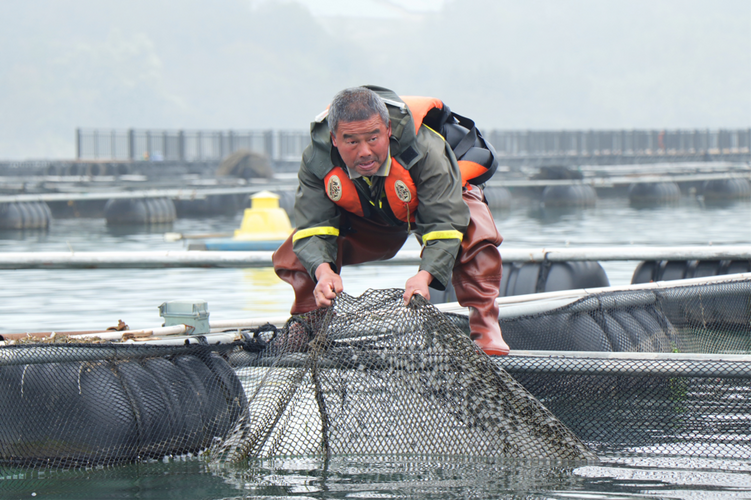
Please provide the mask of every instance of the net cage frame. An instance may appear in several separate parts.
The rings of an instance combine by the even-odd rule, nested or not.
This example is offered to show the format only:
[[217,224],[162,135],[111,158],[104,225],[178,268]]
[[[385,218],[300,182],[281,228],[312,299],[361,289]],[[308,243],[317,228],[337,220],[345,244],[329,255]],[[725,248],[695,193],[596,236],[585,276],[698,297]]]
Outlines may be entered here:
[[[551,294],[549,303],[526,306],[526,314],[519,314],[524,305],[501,314],[500,324],[512,349],[511,356],[493,359],[547,407],[597,454],[690,456],[720,458],[751,458],[751,325],[751,274],[745,273],[598,290],[562,301],[564,294]],[[565,349],[578,343],[598,347],[597,352]],[[576,329],[577,339],[564,338],[566,329]]]
[[[452,349],[436,355],[477,366],[494,381],[477,387],[483,402],[464,406],[468,388],[478,381],[461,377],[453,393],[439,387],[431,394],[421,371],[406,365],[428,347],[423,336],[409,349],[406,343],[394,356],[403,366],[388,366],[388,370],[407,373],[420,383],[410,388],[404,381],[403,393],[423,399],[413,408],[422,417],[439,415],[471,427],[472,415],[504,407],[494,390],[520,402],[524,420],[512,415],[498,428],[511,429],[496,443],[485,434],[459,439],[460,448],[386,446],[345,450],[322,437],[342,425],[336,420],[343,416],[360,422],[361,429],[372,431],[364,422],[375,413],[360,405],[357,411],[330,413],[342,399],[333,386],[359,389],[384,409],[394,403],[382,394],[389,380],[380,374],[378,390],[368,389],[360,377],[366,364],[383,371],[385,361],[372,353],[383,337],[356,329],[348,337],[331,322],[337,318],[335,307],[291,318],[283,327],[226,328],[222,331],[236,334],[234,343],[210,345],[160,345],[156,342],[91,344],[28,344],[0,347],[0,376],[8,369],[23,377],[24,389],[47,388],[44,398],[0,418],[0,469],[13,471],[81,468],[147,460],[182,453],[217,460],[239,461],[265,457],[354,453],[439,455],[458,454],[529,458],[591,459],[596,456],[677,456],[751,459],[751,372],[751,274],[737,275],[589,292],[557,301],[530,303],[523,314],[500,313],[504,333],[513,331],[509,322],[556,316],[568,318],[551,325],[597,325],[602,338],[610,338],[604,328],[624,319],[613,308],[629,311],[631,322],[652,336],[653,341],[631,343],[632,352],[613,352],[620,343],[609,342],[610,352],[570,351],[559,349],[512,349],[511,356],[487,357],[469,339],[467,317],[457,313],[441,313],[427,302],[420,307],[437,312],[429,317],[449,332],[443,342]],[[9,418],[34,419],[33,411],[48,408],[55,392],[81,392],[83,367],[92,367],[146,391],[159,400],[157,409],[141,404],[129,408],[136,415],[126,453],[116,447],[93,452],[76,445],[58,456],[18,457],[8,446],[23,431],[39,432],[31,423],[8,439]],[[308,434],[315,437],[296,450],[284,444],[284,432],[300,424],[289,408],[320,416]],[[277,408],[266,419],[270,426],[259,432],[249,426],[260,403],[275,396]],[[201,386],[219,408],[219,417],[199,405],[180,406],[181,399],[191,398]],[[437,439],[442,430],[419,418],[398,439],[418,433]],[[531,421],[547,432],[524,430],[536,446],[514,446],[512,434]],[[62,371],[73,376],[61,390],[50,383],[51,366],[76,366]],[[389,436],[389,425],[406,422],[394,416],[391,422],[382,422],[377,430]],[[156,369],[169,375],[167,382],[144,378]],[[294,382],[283,387],[274,373],[285,373]],[[723,343],[711,339],[724,328],[729,340]],[[377,308],[365,309],[358,321],[377,315]],[[332,381],[326,370],[350,373]],[[65,422],[63,428],[70,434],[81,422]],[[253,431],[263,437],[251,446],[246,446]],[[334,358],[320,357],[337,345],[340,349]],[[192,438],[183,435],[189,419],[193,424]],[[558,451],[547,454],[533,448],[550,446]],[[429,406],[426,401],[453,409],[448,412]],[[52,428],[60,422],[47,419],[41,427]],[[146,439],[164,431],[170,439]],[[134,398],[127,386],[120,398]],[[175,411],[187,411],[192,417],[176,417]],[[115,397],[110,393],[94,398],[105,401]],[[391,298],[400,296],[401,290],[390,290]],[[31,384],[35,371],[43,377]],[[645,325],[658,329],[656,337]]]

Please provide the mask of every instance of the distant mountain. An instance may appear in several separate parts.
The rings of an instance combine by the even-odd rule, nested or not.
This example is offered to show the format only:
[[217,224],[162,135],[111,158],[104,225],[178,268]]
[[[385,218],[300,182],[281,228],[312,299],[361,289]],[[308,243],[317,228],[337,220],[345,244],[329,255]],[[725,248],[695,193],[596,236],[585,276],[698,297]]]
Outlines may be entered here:
[[217,0],[3,0],[0,11],[0,158],[72,157],[74,153],[73,139],[75,127],[145,127],[234,129],[267,128],[304,129],[339,88],[366,83],[380,84],[404,94],[438,95],[458,112],[474,117],[483,128],[512,128],[751,127],[751,1],[741,0],[446,0],[441,10],[420,9],[389,18],[364,16],[368,10],[343,8],[341,14],[315,17],[304,5],[286,1]]

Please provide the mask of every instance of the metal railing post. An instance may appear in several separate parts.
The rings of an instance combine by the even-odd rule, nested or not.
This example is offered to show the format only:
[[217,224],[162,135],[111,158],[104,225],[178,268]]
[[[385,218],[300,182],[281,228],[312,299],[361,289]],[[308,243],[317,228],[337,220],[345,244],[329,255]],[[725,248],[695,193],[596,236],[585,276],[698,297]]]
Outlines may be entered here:
[[131,162],[135,160],[135,148],[134,131],[132,128],[127,131],[127,138],[128,158]]
[[185,161],[186,156],[185,147],[185,139],[183,130],[178,130],[178,160],[182,162]]

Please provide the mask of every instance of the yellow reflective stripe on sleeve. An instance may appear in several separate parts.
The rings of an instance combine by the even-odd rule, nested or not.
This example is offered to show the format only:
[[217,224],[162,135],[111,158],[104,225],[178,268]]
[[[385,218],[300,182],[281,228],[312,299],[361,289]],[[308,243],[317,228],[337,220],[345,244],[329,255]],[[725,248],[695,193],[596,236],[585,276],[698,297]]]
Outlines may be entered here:
[[339,236],[339,229],[329,226],[325,226],[321,227],[313,227],[300,230],[296,232],[293,236],[293,242],[303,238],[307,238],[313,236],[325,235],[335,236]]
[[438,231],[430,232],[425,234],[422,239],[424,244],[431,240],[444,239],[459,239],[460,241],[463,239],[463,235],[460,231],[454,230],[447,230],[443,231]]

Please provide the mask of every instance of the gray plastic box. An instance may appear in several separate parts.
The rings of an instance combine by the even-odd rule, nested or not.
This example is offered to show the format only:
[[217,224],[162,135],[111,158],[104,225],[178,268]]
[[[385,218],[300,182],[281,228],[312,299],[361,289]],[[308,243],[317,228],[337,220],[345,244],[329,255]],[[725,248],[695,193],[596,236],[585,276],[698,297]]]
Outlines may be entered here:
[[164,322],[163,326],[172,326],[185,324],[194,328],[192,334],[206,334],[210,333],[209,319],[209,314],[206,301],[201,300],[171,301],[165,302],[159,306],[160,316],[164,318]]

